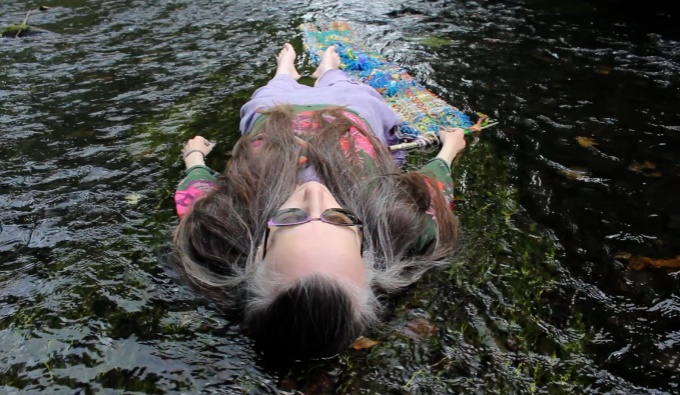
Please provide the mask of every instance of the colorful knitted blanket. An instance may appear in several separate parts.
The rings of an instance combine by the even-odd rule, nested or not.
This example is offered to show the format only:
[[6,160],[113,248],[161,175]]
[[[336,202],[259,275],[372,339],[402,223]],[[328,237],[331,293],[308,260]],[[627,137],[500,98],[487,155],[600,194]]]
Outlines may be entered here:
[[469,117],[434,94],[419,83],[401,67],[361,44],[349,24],[342,22],[331,22],[324,24],[309,23],[301,25],[304,45],[312,60],[319,63],[321,54],[329,45],[335,45],[342,61],[341,68],[351,77],[370,85],[380,92],[388,104],[402,118],[401,136],[404,140],[415,141],[421,146],[437,143],[436,135],[441,128],[452,127],[466,128],[472,126]]

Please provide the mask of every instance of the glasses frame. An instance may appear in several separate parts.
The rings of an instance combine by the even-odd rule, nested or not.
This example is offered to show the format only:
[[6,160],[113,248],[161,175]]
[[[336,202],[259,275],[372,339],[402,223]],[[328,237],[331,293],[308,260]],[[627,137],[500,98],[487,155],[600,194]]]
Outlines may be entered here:
[[[311,217],[305,210],[298,208],[290,208],[277,211],[275,215],[268,220],[263,243],[263,248],[262,259],[266,257],[268,239],[271,231],[271,227],[284,227],[300,225],[314,221],[320,221],[331,225],[347,227],[357,226],[359,230],[360,240],[360,253],[363,258],[363,227],[364,225],[362,221],[357,218],[355,214],[348,210],[341,208],[330,208],[323,211],[320,217]],[[280,214],[294,211],[298,211],[302,212],[308,217],[303,221],[287,224],[279,224],[274,222],[274,218]],[[349,224],[342,224],[330,221],[323,216],[330,211],[336,211],[350,215],[356,219],[357,223]]]

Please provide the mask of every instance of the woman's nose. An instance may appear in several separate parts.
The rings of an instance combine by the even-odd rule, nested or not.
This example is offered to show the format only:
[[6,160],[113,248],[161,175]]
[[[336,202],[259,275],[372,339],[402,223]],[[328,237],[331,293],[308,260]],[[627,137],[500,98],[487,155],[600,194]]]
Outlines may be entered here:
[[330,207],[325,207],[327,198],[328,191],[320,184],[312,183],[304,190],[303,201],[304,208],[302,207],[310,216],[318,218],[325,209]]

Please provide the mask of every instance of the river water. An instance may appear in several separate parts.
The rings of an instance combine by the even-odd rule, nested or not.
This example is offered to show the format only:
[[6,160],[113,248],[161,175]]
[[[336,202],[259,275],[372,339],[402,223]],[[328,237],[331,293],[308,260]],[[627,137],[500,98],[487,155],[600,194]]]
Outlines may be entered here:
[[[668,394],[680,392],[680,270],[642,266],[653,263],[677,266],[680,253],[680,208],[678,202],[680,135],[680,32],[670,4],[572,0],[349,1],[45,0],[52,9],[30,16],[29,23],[56,33],[23,39],[0,39],[0,393],[16,394],[215,393],[509,394]],[[500,125],[471,140],[456,170],[457,210],[464,232],[462,249],[451,268],[428,276],[420,283],[391,299],[384,323],[368,336],[382,343],[366,350],[350,350],[336,359],[293,367],[264,366],[237,325],[179,283],[167,264],[168,240],[175,223],[171,194],[182,173],[180,143],[197,133],[219,142],[208,163],[219,170],[238,135],[238,109],[255,89],[268,81],[279,46],[289,39],[301,54],[300,23],[338,19],[353,22],[362,41],[399,63],[447,101],[468,112],[482,111],[500,120]],[[0,3],[0,24],[20,23],[28,8],[21,2]],[[422,163],[432,152],[412,153],[411,166]],[[314,69],[304,54],[297,65],[307,74]]]

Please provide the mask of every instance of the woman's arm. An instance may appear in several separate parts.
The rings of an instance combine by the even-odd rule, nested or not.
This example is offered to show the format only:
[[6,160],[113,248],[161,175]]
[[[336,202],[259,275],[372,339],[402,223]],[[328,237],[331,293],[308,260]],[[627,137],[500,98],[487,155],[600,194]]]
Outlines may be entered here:
[[214,144],[200,136],[196,136],[187,142],[182,150],[183,158],[186,168],[186,177],[180,182],[175,193],[175,197],[176,209],[178,216],[182,217],[192,205],[195,200],[201,197],[214,187],[215,177],[212,170],[206,166],[204,159],[207,154],[211,152]]
[[195,137],[187,141],[182,150],[182,154],[185,165],[187,169],[198,165],[205,166],[205,158],[212,150],[215,144],[200,136],[195,136]]
[[442,143],[442,147],[437,157],[445,161],[450,166],[457,155],[466,147],[465,137],[465,131],[460,128],[449,129],[440,131],[438,136]]
[[[435,195],[441,193],[447,204],[446,210],[452,210],[454,197],[453,192],[453,182],[451,172],[451,165],[455,157],[465,148],[466,144],[464,136],[465,132],[463,129],[458,128],[442,131],[438,134],[442,144],[439,154],[418,171],[425,176],[425,180],[428,185],[429,192],[432,199],[431,205],[424,214],[425,220],[425,227],[423,232],[417,242],[416,249],[419,253],[427,250],[430,245],[436,240],[442,215],[449,215],[438,211],[435,204]],[[455,233],[455,228],[450,231]],[[444,209],[441,206],[439,210]]]

